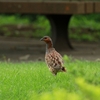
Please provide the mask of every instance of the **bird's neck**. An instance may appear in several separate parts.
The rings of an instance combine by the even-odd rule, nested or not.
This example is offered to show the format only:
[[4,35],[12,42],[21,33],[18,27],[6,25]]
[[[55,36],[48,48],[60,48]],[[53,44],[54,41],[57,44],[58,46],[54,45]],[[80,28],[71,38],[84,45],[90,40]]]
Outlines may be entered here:
[[50,42],[46,43],[46,50],[53,48],[53,44],[52,41],[48,41]]

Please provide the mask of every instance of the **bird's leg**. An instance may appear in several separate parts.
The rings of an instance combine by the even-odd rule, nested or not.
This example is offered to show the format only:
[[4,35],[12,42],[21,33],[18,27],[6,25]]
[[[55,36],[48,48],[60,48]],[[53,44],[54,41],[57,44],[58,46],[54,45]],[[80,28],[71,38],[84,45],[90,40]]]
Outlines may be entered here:
[[52,74],[56,76],[57,75],[57,71],[54,69],[55,68],[49,67],[49,71],[50,70]]
[[55,77],[57,75],[57,71],[56,73],[52,72]]

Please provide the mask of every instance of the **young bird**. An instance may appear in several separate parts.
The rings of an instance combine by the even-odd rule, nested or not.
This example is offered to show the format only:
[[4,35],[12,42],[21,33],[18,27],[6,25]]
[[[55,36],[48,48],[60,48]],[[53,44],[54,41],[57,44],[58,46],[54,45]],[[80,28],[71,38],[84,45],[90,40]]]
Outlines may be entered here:
[[53,73],[51,74],[57,75],[58,72],[66,72],[66,70],[63,64],[62,56],[53,48],[53,44],[51,38],[48,36],[44,36],[44,37],[40,39],[40,40],[45,42],[46,44],[46,48],[45,61],[47,64],[49,68],[49,70]]

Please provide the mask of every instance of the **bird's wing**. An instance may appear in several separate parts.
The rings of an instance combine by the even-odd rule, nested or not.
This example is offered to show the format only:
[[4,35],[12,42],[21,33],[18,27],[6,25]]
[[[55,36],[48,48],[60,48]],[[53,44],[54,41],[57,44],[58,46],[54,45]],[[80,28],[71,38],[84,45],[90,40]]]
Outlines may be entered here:
[[53,50],[53,51],[47,54],[46,54],[45,58],[46,62],[49,67],[54,67],[52,68],[58,69],[62,67],[63,66],[63,62],[62,57],[57,51]]

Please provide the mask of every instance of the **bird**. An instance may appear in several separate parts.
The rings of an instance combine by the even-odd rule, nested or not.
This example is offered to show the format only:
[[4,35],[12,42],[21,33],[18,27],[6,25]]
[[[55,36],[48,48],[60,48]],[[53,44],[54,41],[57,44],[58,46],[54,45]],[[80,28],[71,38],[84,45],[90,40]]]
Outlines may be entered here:
[[53,44],[52,40],[49,36],[45,36],[41,38],[40,41],[44,41],[46,44],[46,50],[45,57],[45,61],[50,71],[53,75],[57,75],[58,72],[66,72],[66,68],[64,67],[64,63],[61,55],[59,55],[61,54],[57,52],[53,46]]

